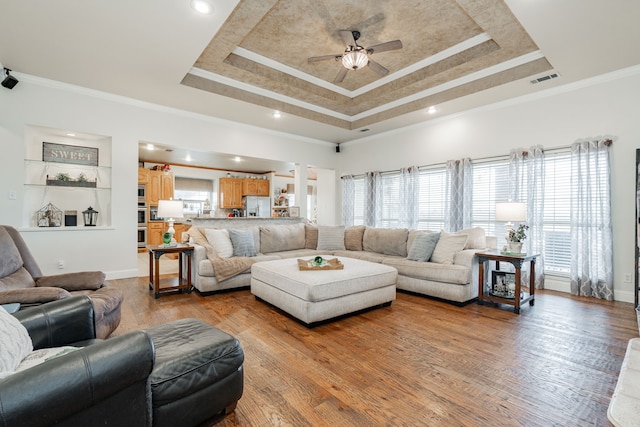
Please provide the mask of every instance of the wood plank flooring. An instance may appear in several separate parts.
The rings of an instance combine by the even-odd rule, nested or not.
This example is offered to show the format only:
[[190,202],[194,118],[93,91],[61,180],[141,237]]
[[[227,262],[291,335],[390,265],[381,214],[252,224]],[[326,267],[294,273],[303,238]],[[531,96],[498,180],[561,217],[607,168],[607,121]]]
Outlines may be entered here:
[[218,426],[610,426],[606,413],[629,339],[639,336],[633,304],[574,297],[549,291],[536,292],[536,306],[525,305],[518,317],[506,306],[502,309],[474,304],[460,307],[400,292],[392,305],[309,329],[272,307],[255,299],[248,289],[203,297],[196,293],[167,295],[154,299],[144,277],[111,281],[124,290],[123,319],[115,335],[186,317],[199,318],[238,338],[245,352],[245,391],[234,413],[218,421]]

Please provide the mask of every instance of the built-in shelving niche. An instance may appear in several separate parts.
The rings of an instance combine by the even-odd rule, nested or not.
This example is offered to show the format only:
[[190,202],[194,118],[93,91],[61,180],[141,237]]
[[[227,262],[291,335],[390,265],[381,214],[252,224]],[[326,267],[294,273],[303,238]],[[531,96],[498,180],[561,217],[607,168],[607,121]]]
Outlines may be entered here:
[[[82,212],[90,206],[99,212],[97,227],[111,227],[112,143],[111,137],[36,126],[26,126],[25,131],[24,190],[22,224],[23,228],[38,228],[36,211],[50,203],[63,211],[76,211],[78,225],[66,227],[62,224],[58,229],[75,229],[84,228]],[[74,164],[43,160],[43,142],[96,149],[98,157],[97,165]]]

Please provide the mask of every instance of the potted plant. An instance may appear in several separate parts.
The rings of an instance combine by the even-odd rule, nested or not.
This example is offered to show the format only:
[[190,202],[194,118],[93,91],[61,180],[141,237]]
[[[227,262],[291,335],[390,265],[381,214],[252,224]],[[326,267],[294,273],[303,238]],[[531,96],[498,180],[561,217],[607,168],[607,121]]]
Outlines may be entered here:
[[530,228],[525,224],[520,224],[517,228],[508,230],[506,238],[508,245],[508,251],[512,253],[522,253],[522,248],[523,242],[526,238],[526,231]]

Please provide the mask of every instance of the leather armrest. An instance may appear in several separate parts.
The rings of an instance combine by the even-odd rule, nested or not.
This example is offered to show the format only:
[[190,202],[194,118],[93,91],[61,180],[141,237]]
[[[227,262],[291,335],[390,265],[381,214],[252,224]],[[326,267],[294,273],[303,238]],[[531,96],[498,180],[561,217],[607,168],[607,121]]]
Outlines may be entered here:
[[87,272],[78,272],[47,276],[43,276],[36,279],[36,287],[55,287],[62,288],[68,291],[87,290],[94,290],[98,289],[103,285],[105,278],[105,274],[100,271],[91,271]]
[[[108,400],[120,391],[128,388],[134,384],[145,384],[154,364],[154,349],[152,341],[147,334],[141,331],[134,331],[72,352],[48,361],[0,380],[0,422],[4,425],[50,426]],[[126,411],[127,407],[114,407],[112,411]],[[144,385],[140,391],[145,394]]]
[[44,287],[37,288],[33,287],[28,288],[14,289],[0,291],[0,304],[12,303],[31,304],[40,304],[67,298],[71,296],[69,292],[62,288]]
[[32,340],[34,349],[71,345],[75,342],[95,338],[94,307],[88,296],[76,296],[24,309],[14,314],[27,330]]

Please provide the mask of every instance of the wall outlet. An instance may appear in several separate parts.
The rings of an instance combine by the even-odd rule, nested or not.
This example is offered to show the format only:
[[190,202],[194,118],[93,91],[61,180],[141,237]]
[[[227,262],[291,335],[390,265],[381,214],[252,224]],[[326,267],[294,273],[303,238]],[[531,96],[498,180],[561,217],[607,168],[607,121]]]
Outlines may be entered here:
[[627,283],[631,283],[632,279],[631,275],[632,274],[628,273],[626,274],[625,274],[624,278],[624,282]]
[[60,269],[64,269],[64,262],[63,260],[59,260],[58,263],[58,268]]

